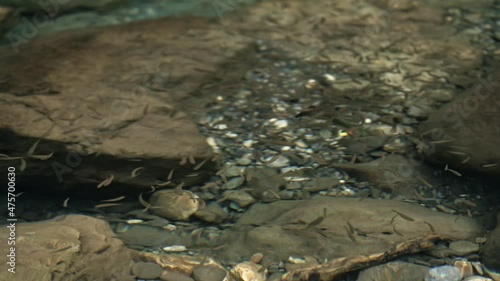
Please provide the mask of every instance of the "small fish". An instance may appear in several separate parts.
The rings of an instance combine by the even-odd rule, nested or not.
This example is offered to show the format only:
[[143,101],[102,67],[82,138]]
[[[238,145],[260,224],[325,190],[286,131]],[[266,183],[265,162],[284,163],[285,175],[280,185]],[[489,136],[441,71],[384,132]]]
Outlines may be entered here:
[[70,198],[69,197],[65,199],[63,203],[63,207],[66,208],[67,208],[68,204],[68,202]]
[[469,161],[470,157],[468,156],[466,159],[461,162],[463,164]]
[[261,161],[267,164],[270,164],[276,161],[281,155],[282,154],[277,153],[279,154],[277,154],[271,158],[272,159],[265,161]]
[[216,186],[221,182],[217,181],[215,182],[208,183],[201,187],[200,189],[206,189]]
[[434,188],[434,186],[427,181],[421,177],[420,176],[416,176],[419,181],[420,181],[425,185],[430,188]]
[[398,215],[396,215],[392,217],[390,223],[392,224],[393,223],[395,219]]
[[460,177],[461,176],[462,176],[458,171],[451,169],[448,168],[448,165],[445,166],[445,171],[448,171],[454,174],[455,175]]
[[355,230],[351,223],[347,220],[346,220],[348,227],[350,233],[354,234],[355,232]]
[[54,153],[54,152],[49,153],[51,154],[43,155],[37,155],[31,154],[27,156],[34,159],[42,160],[46,160],[52,157]]
[[111,173],[110,177],[107,178],[97,185],[97,188],[105,187],[109,185],[113,180],[114,179],[114,175],[112,174]]
[[463,152],[455,151],[447,151],[448,153],[458,155],[467,155]]
[[36,148],[41,140],[40,139],[38,140],[31,146],[27,152],[28,157],[29,155],[33,155],[36,149]]
[[494,167],[498,166],[500,164],[495,163],[493,164],[486,164],[482,165],[483,168],[487,168]]
[[192,174],[187,174],[183,176],[188,178],[192,177],[196,177],[200,175],[200,173],[190,173]]
[[190,153],[189,152],[188,159],[189,163],[193,165],[197,163],[196,162],[193,155]]
[[8,157],[0,157],[0,160],[7,160],[5,161],[12,160],[17,160],[26,158],[24,157],[10,157],[6,156]]
[[452,142],[452,140],[440,140],[438,141],[431,141],[428,143],[435,144],[442,144]]
[[144,169],[144,167],[139,167],[135,169],[131,172],[131,177],[134,178],[140,174],[138,172],[142,169]]
[[126,197],[124,196],[118,196],[120,197],[112,198],[113,199],[101,200],[104,202],[114,202],[122,200]]
[[19,159],[21,160],[20,168],[19,169],[21,172],[25,170],[26,168],[26,162],[24,158]]
[[395,212],[402,218],[409,221],[414,221],[414,219],[413,218],[398,211],[394,209],[392,210]]
[[393,226],[393,232],[397,234],[398,235],[403,237],[404,236],[401,232],[397,231],[394,225]]
[[171,183],[170,179],[169,181],[162,183],[156,184],[157,187],[161,187],[166,186],[171,184]]
[[432,233],[436,233],[435,229],[429,222],[425,221],[423,222],[426,223],[429,227]]
[[152,193],[156,191],[156,190],[155,186],[151,185],[150,188],[151,186],[151,191],[147,192],[149,193]]
[[175,168],[171,170],[168,175],[167,180],[170,181],[172,179],[173,173],[175,169]]
[[216,200],[217,203],[220,203],[226,201],[228,199],[225,195],[224,197],[222,197]]
[[210,158],[208,158],[204,160],[195,166],[193,169],[195,171],[199,170],[209,159]]
[[180,161],[179,164],[181,166],[185,165],[186,163],[187,165],[187,161],[188,161],[186,156],[182,156]]
[[355,236],[351,233],[347,227],[345,227],[346,232],[348,236],[350,239],[351,240],[354,242],[356,242],[356,240]]
[[182,183],[178,185],[174,188],[174,192],[178,195],[183,195],[183,190],[184,182],[182,182]]
[[318,218],[314,220],[310,223],[309,223],[307,227],[313,227],[320,224],[324,219],[324,217],[318,217]]
[[466,199],[462,202],[471,207],[476,207],[477,205],[473,202],[469,200]]
[[152,207],[151,206],[151,205],[143,199],[142,194],[143,193],[140,193],[138,198],[140,203],[142,204],[140,205],[142,205],[146,208],[142,211],[145,212]]
[[99,204],[94,207],[96,208],[103,208],[115,206],[121,205],[121,203],[106,203],[102,204]]
[[67,250],[71,248],[72,248],[71,244],[70,246],[64,247],[64,248],[53,251],[52,253],[55,253]]
[[414,194],[416,198],[422,201],[424,201],[427,199],[421,195],[418,191],[414,190]]
[[27,192],[21,192],[19,193],[18,193],[14,196],[17,198],[21,196],[23,194]]

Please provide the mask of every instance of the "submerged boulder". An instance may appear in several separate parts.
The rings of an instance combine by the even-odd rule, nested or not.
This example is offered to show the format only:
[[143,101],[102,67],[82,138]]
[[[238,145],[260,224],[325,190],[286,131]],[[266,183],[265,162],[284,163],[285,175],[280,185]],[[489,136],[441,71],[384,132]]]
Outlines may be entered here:
[[[5,269],[0,274],[0,280],[22,281],[31,280],[48,281],[97,280],[95,281],[114,280],[131,281],[135,280],[130,271],[134,263],[128,250],[120,240],[116,238],[106,222],[102,220],[80,215],[69,215],[52,220],[33,223],[20,223],[16,225],[15,264],[15,275]],[[4,227],[0,231],[0,238],[6,242],[11,232]],[[7,246],[1,249],[2,264],[7,264],[8,260]]]
[[500,177],[500,125],[500,101],[499,97],[500,91],[500,71],[496,71],[486,79],[480,79],[476,85],[468,92],[461,95],[432,114],[429,119],[420,125],[419,130],[427,146],[425,152],[429,161],[446,165],[453,169],[467,172],[479,172],[486,175]]

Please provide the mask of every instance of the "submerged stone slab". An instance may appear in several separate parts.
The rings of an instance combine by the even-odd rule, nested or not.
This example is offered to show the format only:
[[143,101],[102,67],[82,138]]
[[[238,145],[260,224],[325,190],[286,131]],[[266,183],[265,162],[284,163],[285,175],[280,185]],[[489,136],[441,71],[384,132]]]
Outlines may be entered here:
[[[124,26],[72,31],[38,38],[16,46],[17,53],[9,45],[1,49],[0,62],[3,66],[0,72],[0,109],[3,113],[0,122],[0,152],[12,157],[25,155],[36,140],[42,139],[34,153],[47,155],[53,152],[52,156],[45,160],[26,158],[26,169],[23,173],[23,179],[44,175],[46,183],[64,181],[69,184],[77,179],[85,182],[98,183],[113,174],[115,182],[147,187],[166,177],[168,170],[178,166],[181,158],[190,155],[199,161],[211,156],[212,151],[193,123],[196,113],[192,110],[193,101],[186,101],[217,67],[220,63],[248,44],[250,39],[239,35],[231,35],[217,28],[210,27],[206,20],[167,19],[156,21],[142,22]],[[1,161],[0,165],[21,166],[20,159],[9,161]],[[132,171],[139,167],[144,167],[139,176],[133,178]],[[207,164],[200,171],[201,176],[192,178],[199,181],[204,169],[211,167]],[[225,42],[227,49],[219,48],[219,42]]]
[[[316,198],[311,200],[299,201],[280,201],[269,204],[258,203],[252,206],[237,222],[234,229],[228,233],[228,246],[224,252],[225,258],[235,259],[258,252],[285,259],[291,256],[305,256],[314,253],[314,257],[319,259],[361,255],[380,252],[398,243],[434,232],[448,239],[455,240],[472,239],[480,235],[484,231],[478,222],[471,218],[440,213],[418,205],[399,201],[367,199],[362,201],[354,198]],[[326,208],[326,216],[317,225],[309,225],[314,221],[323,216]]]
[[[53,220],[34,223],[21,223],[16,225],[16,273],[12,274],[6,270],[0,272],[0,280],[22,281],[31,280],[50,281],[94,280],[98,281],[111,280],[122,280],[131,281],[136,279],[130,274],[133,262],[128,250],[119,239],[115,238],[113,233],[105,221],[81,215],[70,215]],[[5,242],[10,234],[9,229],[3,227],[0,231],[0,236]],[[8,260],[7,254],[8,246],[1,249],[2,263],[6,264]]]

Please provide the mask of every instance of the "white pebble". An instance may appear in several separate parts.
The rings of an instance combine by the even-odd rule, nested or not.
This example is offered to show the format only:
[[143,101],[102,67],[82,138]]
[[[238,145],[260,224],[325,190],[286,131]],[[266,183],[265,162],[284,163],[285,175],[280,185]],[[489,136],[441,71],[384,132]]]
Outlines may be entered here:
[[[269,167],[277,168],[281,168],[287,166],[289,166],[289,162],[290,162],[288,158],[282,155],[280,155],[276,160],[271,163],[269,163],[265,164]],[[265,159],[266,161],[270,161],[274,156],[272,156]]]
[[298,147],[303,148],[307,148],[308,146],[305,142],[301,140],[297,140],[296,142],[295,140],[295,145]]
[[217,148],[218,146],[216,142],[215,138],[211,137],[208,137],[206,140],[207,143],[213,148]]
[[226,124],[218,124],[214,126],[214,129],[220,130],[224,130],[228,128]]
[[187,248],[185,246],[181,245],[171,245],[173,246],[168,246],[161,248],[166,252],[182,252],[187,251]]
[[252,140],[246,140],[243,142],[243,146],[246,148],[251,148],[255,142]]
[[143,220],[137,219],[132,219],[125,221],[129,224],[138,224],[143,222]]
[[279,120],[275,122],[274,121],[274,126],[279,129],[286,128],[288,125],[288,121],[286,120]]

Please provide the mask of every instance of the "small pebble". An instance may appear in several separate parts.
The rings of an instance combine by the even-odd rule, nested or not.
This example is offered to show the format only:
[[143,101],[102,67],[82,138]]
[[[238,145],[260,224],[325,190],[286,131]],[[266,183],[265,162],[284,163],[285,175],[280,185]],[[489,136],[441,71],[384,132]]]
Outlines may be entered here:
[[[276,168],[281,168],[287,166],[289,166],[290,162],[288,158],[282,155],[280,155],[276,160],[271,163],[267,163],[266,166]],[[271,156],[264,160],[268,161],[271,160],[274,156]]]
[[162,248],[163,251],[168,252],[182,252],[187,251],[187,248],[185,246],[181,245],[174,245],[170,246],[167,246]]
[[265,256],[261,253],[255,253],[250,259],[253,263],[260,264],[262,260],[264,257]]
[[224,186],[223,185],[224,189],[231,190],[236,188],[240,186],[244,183],[245,179],[242,177],[231,178]]
[[192,274],[193,278],[197,281],[222,281],[224,280],[226,276],[226,272],[222,269],[218,267],[210,265],[206,265],[204,266],[199,266],[194,268]]
[[441,267],[436,267],[429,270],[426,275],[424,280],[427,281],[460,281],[461,279],[460,270],[457,268],[453,266],[439,266]]
[[473,242],[467,241],[455,241],[450,243],[449,247],[453,254],[457,256],[466,256],[470,254],[478,252],[480,248],[479,245]]
[[148,280],[149,279],[157,279],[161,275],[163,270],[162,267],[155,263],[147,262],[137,262],[132,268],[132,274],[137,277],[140,278]]

